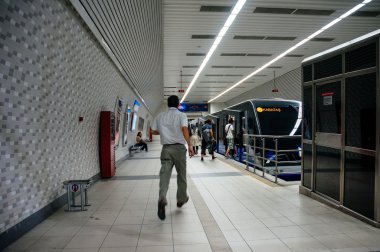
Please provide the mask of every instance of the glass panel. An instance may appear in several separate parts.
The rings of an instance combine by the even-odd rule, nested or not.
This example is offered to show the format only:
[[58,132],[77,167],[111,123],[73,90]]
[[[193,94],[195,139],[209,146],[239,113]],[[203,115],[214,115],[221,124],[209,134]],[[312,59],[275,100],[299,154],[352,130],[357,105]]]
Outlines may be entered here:
[[329,148],[327,147],[317,146],[316,165],[316,191],[328,196],[338,201],[339,201],[340,189],[340,150]]
[[127,144],[128,130],[129,132],[128,126],[130,122],[130,119],[131,109],[127,103],[125,110],[124,116],[123,131],[123,139],[122,146],[126,146]]
[[312,138],[312,107],[313,109],[312,102],[312,86],[308,86],[303,88],[303,111],[304,115],[303,120],[303,138],[311,140]]
[[346,61],[346,72],[347,72],[373,67],[376,65],[376,43],[373,43],[356,49],[350,52],[347,52],[345,57]]
[[316,87],[316,132],[335,133],[341,133],[341,87],[340,82],[334,82],[328,84],[320,85]]
[[342,73],[342,60],[341,55],[338,55],[314,64],[314,80],[336,75]]
[[346,145],[355,147],[375,150],[376,134],[376,73],[349,78],[346,79],[346,124]]
[[311,81],[312,79],[312,65],[306,65],[308,66],[304,66],[303,69],[303,80],[304,82]]
[[344,195],[344,206],[345,206],[369,218],[374,219],[374,198],[375,176],[375,158],[373,157],[349,152],[345,152],[345,172]]
[[312,163],[312,145],[308,144],[303,144],[303,186],[307,187],[307,188],[311,189],[311,181]]
[[255,105],[260,126],[262,135],[301,135],[300,120],[297,125],[297,121],[299,116],[299,103],[295,102],[271,101],[262,102],[258,101]]

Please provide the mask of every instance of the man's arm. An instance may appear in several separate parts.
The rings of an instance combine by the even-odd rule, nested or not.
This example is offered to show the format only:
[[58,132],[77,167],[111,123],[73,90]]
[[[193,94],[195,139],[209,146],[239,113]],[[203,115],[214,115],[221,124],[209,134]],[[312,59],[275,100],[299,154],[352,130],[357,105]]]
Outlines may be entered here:
[[182,127],[182,132],[185,139],[188,145],[188,149],[190,157],[194,155],[194,153],[193,146],[191,144],[188,130],[187,126],[183,126],[185,127]]

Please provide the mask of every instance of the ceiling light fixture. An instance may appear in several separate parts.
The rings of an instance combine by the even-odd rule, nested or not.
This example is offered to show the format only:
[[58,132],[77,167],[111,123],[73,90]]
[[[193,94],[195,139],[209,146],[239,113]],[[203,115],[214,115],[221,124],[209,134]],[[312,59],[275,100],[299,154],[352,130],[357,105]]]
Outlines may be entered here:
[[196,73],[193,79],[190,83],[189,86],[186,91],[180,102],[182,103],[185,99],[190,91],[192,87],[209,60],[224,36],[227,31],[242,8],[246,1],[247,0],[238,0],[238,1],[232,11],[219,33],[210,49],[202,63]]
[[364,0],[363,2],[350,9],[350,10],[346,12],[317,31],[310,35],[305,39],[299,42],[295,45],[279,55],[275,58],[270,61],[238,82],[215,97],[208,101],[208,103],[209,103],[215,100],[228,92],[237,86],[244,82],[264,69],[288,54],[294,50],[307,42],[318,35],[334,25],[353,13],[364,6],[368,3],[372,1],[373,0]]

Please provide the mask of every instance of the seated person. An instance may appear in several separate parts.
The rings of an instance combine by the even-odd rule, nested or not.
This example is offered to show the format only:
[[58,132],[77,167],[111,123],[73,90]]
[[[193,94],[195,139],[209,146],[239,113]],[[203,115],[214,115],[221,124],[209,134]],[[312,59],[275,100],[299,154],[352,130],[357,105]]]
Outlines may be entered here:
[[146,149],[144,150],[148,151],[147,144],[146,145],[145,141],[142,140],[142,133],[140,132],[138,132],[136,138],[136,142],[135,146],[143,146],[142,149],[142,150]]

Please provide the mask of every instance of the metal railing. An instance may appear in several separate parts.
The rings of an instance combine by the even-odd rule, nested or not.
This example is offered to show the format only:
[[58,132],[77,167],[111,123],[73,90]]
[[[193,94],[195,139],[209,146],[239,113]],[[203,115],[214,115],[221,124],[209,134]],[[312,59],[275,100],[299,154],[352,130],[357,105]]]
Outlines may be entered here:
[[[253,173],[256,173],[256,169],[260,169],[262,172],[262,177],[266,178],[265,177],[265,172],[274,175],[275,179],[275,183],[277,183],[278,175],[285,173],[290,173],[285,171],[287,166],[293,165],[293,168],[301,170],[301,159],[289,160],[279,160],[283,157],[288,157],[287,153],[300,153],[301,151],[300,147],[296,149],[279,149],[279,140],[298,139],[301,146],[301,135],[292,136],[286,135],[266,135],[244,134],[243,137],[244,144],[246,151],[244,152],[245,156],[246,170],[249,170],[249,165],[253,166]],[[272,152],[274,156],[267,158],[266,156],[267,152]],[[273,147],[271,148],[266,147],[266,144]],[[249,160],[251,156],[253,158],[253,162]],[[279,166],[283,168],[284,169],[279,169]],[[272,140],[272,143],[268,142]]]

